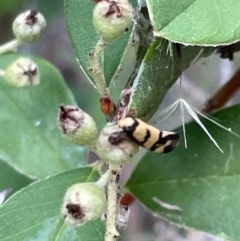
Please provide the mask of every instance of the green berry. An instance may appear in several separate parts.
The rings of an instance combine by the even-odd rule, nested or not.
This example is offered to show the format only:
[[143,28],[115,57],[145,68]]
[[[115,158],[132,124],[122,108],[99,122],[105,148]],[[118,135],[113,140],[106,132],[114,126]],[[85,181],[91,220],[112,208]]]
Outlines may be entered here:
[[39,70],[36,64],[31,59],[23,57],[20,57],[15,61],[6,69],[4,77],[7,82],[15,86],[20,87],[24,87],[28,86],[37,85],[40,83],[40,75]]
[[93,16],[93,21],[95,28],[99,34],[105,42],[112,42],[114,41],[121,36],[128,27],[132,21],[133,17],[133,9],[130,3],[126,0],[118,0],[114,1],[101,1],[96,4],[94,9]]
[[59,107],[58,124],[62,132],[65,136],[68,139],[72,142],[79,145],[86,146],[92,146],[95,144],[97,137],[97,127],[95,122],[92,117],[83,111],[78,107],[77,106],[73,106],[67,105],[69,106],[60,105]]
[[75,184],[69,188],[66,192],[62,206],[61,212],[65,219],[68,223],[73,225],[80,226],[84,224],[89,221],[93,220],[101,216],[105,208],[106,204],[106,197],[103,189],[93,182],[88,182],[84,183],[79,183]]
[[115,124],[112,123],[108,123],[101,132],[97,141],[97,153],[103,162],[105,162],[109,164],[118,166],[123,164],[126,162],[130,161],[130,160],[138,151],[139,147],[136,143],[131,141],[125,134],[125,132]]
[[41,13],[31,10],[29,10],[25,12],[18,15],[14,21],[12,26],[13,32],[17,39],[21,42],[32,42],[38,39],[41,34],[45,28],[46,26],[46,21],[44,17]]

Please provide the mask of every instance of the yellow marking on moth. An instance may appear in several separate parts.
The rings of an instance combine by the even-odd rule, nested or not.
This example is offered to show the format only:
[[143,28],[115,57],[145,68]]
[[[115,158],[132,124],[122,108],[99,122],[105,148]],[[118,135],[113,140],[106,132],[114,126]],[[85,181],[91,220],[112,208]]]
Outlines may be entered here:
[[128,135],[128,137],[132,139],[140,145],[144,147],[149,150],[159,153],[166,153],[171,151],[178,145],[179,141],[179,134],[174,132],[162,131],[153,126],[146,123],[137,118],[127,117],[127,118],[119,120],[117,124]]

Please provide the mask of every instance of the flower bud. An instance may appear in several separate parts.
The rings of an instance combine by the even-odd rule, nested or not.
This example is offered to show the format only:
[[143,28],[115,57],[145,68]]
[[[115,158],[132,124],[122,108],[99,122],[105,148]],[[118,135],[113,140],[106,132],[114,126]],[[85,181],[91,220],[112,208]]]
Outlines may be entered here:
[[98,32],[99,34],[105,42],[112,42],[122,35],[124,31],[126,31],[133,18],[133,9],[131,5],[128,1],[129,0],[116,0],[114,1],[101,1],[96,4],[94,9],[93,16],[93,21],[95,28]]
[[32,42],[38,39],[40,35],[43,31],[46,26],[46,21],[43,15],[42,14],[32,10],[29,10],[25,12],[18,15],[14,21],[12,27],[13,32],[17,39],[21,41],[22,42]]
[[103,189],[93,182],[89,182],[87,183],[79,183],[75,184],[68,189],[65,195],[61,210],[61,212],[68,223],[73,225],[80,226],[84,224],[88,221],[93,220],[99,217],[103,212],[106,205],[106,197]]
[[37,85],[40,83],[40,75],[39,70],[36,63],[34,63],[31,59],[23,57],[20,57],[15,61],[6,69],[4,77],[6,81],[18,87],[24,87],[28,86]]
[[115,124],[112,123],[108,123],[101,132],[97,141],[97,153],[101,159],[103,161],[109,164],[114,165],[120,165],[130,160],[130,159],[134,154],[138,152],[139,146],[134,142],[129,139],[124,131]]
[[66,137],[72,142],[79,145],[86,146],[92,146],[94,145],[97,138],[97,127],[95,122],[92,117],[80,109],[79,107],[75,106],[69,106],[71,105],[66,106],[60,105],[59,107],[58,124],[61,130]]

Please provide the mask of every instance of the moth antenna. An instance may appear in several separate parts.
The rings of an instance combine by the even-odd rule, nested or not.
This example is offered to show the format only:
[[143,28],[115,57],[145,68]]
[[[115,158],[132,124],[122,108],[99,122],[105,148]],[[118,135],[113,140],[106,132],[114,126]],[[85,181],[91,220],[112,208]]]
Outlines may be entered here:
[[208,131],[199,118],[193,110],[193,108],[183,99],[181,99],[182,104],[183,104],[188,112],[192,117],[200,126],[212,141],[219,150],[223,153],[224,153],[222,149],[220,147],[215,140]]
[[[174,102],[174,103],[167,107],[161,110],[160,111],[160,112],[157,117],[160,118],[161,121],[163,121],[173,114],[177,108],[179,104],[179,101],[178,100]],[[165,115],[166,114],[168,115]]]
[[169,52],[170,57],[173,57],[173,44],[169,39],[167,48],[166,53],[167,55]]
[[187,149],[187,142],[186,131],[185,127],[184,112],[184,107],[182,101],[182,99],[179,99],[180,107],[181,116],[182,122],[183,131],[184,141],[185,148]]
[[195,64],[201,57],[201,55],[204,50],[202,47],[199,52],[195,58],[191,61],[191,65]]
[[191,108],[198,114],[210,121],[223,129],[231,133],[232,134],[233,134],[238,137],[240,137],[237,133],[233,132],[231,129],[224,126],[218,123],[218,122],[204,114],[193,107]]
[[181,97],[182,95],[182,79],[183,63],[183,45],[179,44],[176,44],[176,46],[179,58],[179,64],[181,72],[180,77],[180,83]]

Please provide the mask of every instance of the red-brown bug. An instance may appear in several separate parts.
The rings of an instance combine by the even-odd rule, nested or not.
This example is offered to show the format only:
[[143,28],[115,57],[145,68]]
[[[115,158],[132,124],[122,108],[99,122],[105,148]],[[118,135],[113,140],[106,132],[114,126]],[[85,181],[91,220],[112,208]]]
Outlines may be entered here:
[[114,110],[114,104],[110,98],[108,97],[104,97],[100,98],[100,101],[101,109],[104,115],[108,116],[112,114],[113,114]]

